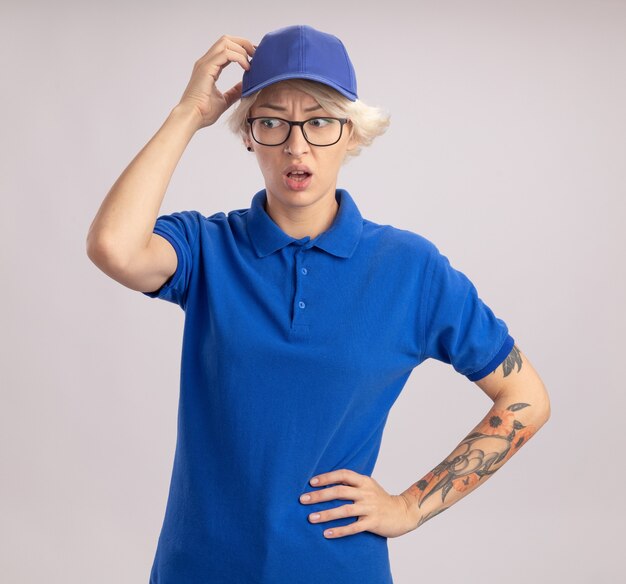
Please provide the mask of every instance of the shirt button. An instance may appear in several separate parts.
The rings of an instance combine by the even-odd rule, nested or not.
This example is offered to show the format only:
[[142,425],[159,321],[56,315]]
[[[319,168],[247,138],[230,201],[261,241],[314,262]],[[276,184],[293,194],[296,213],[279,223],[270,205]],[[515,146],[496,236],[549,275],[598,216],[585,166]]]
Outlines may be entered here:
[[299,307],[301,308],[305,308],[305,303],[302,301],[299,302]]
[[301,273],[305,275],[309,272],[308,271],[307,268],[302,267],[304,268],[301,269]]

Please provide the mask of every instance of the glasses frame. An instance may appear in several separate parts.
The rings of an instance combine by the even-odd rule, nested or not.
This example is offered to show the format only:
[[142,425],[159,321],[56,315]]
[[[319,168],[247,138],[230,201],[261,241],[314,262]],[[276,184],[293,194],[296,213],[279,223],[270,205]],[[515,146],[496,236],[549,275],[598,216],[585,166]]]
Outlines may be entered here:
[[[347,118],[340,118],[328,116],[315,116],[303,121],[292,121],[282,118],[274,116],[259,116],[255,117],[248,117],[246,120],[250,126],[252,137],[259,144],[270,147],[279,146],[287,142],[291,134],[293,126],[300,126],[303,135],[306,141],[311,145],[318,147],[325,147],[334,145],[341,139],[343,131],[343,126],[351,119]],[[266,144],[256,139],[252,127],[252,123],[258,119],[276,119],[289,124],[289,129],[286,138],[281,143],[275,144]],[[322,145],[311,142],[307,136],[303,125],[315,119],[332,119],[340,122],[340,131],[338,139],[334,142]]]

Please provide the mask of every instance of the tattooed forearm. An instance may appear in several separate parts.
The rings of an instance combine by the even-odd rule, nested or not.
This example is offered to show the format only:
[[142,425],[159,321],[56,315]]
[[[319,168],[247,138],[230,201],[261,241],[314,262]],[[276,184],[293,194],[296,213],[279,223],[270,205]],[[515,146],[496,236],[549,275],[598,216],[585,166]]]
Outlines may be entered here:
[[494,405],[479,425],[475,427],[446,459],[415,483],[406,491],[420,511],[418,526],[449,507],[456,501],[466,495],[493,474],[516,452],[525,444],[536,431],[538,426],[520,421],[518,412],[523,412],[531,404],[518,402],[503,408],[499,405]]
[[513,348],[502,364],[503,370],[503,376],[506,377],[515,369],[516,364],[518,368],[517,371],[520,372],[522,365],[522,360],[520,352],[517,346],[515,344]]
[[444,507],[440,509],[429,513],[425,513],[425,514],[421,516],[418,522],[417,527],[419,527],[425,523],[426,521],[448,509],[448,507]]

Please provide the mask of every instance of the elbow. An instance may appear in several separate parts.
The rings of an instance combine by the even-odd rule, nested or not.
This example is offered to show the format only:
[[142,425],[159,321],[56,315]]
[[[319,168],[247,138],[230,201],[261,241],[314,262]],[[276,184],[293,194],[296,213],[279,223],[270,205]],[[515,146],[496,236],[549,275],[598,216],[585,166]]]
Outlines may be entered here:
[[86,253],[89,259],[101,270],[112,277],[124,269],[126,263],[125,259],[120,254],[115,252],[112,244],[107,242],[103,237],[90,237],[88,236],[86,240]]
[[545,417],[546,421],[550,418],[551,412],[551,406],[549,397],[546,389],[546,400],[545,413]]
[[87,257],[93,262],[95,263],[95,259],[98,253],[97,249],[97,245],[91,240],[89,236],[87,236],[85,244],[85,249]]
[[101,255],[102,251],[101,247],[88,236],[85,243],[85,248],[87,257],[95,264],[97,265],[98,259]]
[[544,411],[544,416],[543,423],[545,424],[549,419],[551,415],[551,409],[549,401],[548,402],[546,409]]
[[86,253],[88,257],[96,266],[100,266],[107,262],[110,254],[107,250],[107,246],[99,239],[87,236],[85,245]]
[[534,390],[532,397],[537,418],[537,423],[539,427],[545,424],[549,419],[551,415],[551,404],[549,395],[547,389],[542,382],[540,386],[535,392]]
[[530,407],[525,408],[526,415],[532,417],[532,424],[538,428],[547,422],[551,415],[551,406],[549,394],[545,386],[541,380],[538,378],[532,382],[521,387],[502,391],[498,394],[497,401],[509,405],[517,402],[525,404]]

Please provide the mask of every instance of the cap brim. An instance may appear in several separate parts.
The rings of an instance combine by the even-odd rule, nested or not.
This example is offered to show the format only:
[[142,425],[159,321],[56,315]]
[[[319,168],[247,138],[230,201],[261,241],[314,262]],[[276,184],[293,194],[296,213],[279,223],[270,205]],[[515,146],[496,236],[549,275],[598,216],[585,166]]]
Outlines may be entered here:
[[290,79],[307,79],[319,82],[323,84],[331,87],[352,101],[356,101],[358,97],[356,94],[320,76],[304,73],[290,73],[276,76],[248,88],[244,91],[242,91],[241,97],[245,97],[268,86],[283,80]]

